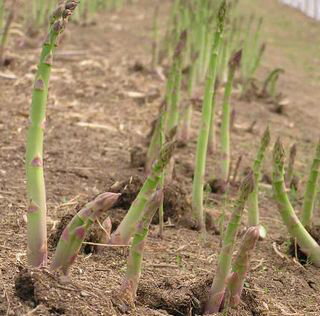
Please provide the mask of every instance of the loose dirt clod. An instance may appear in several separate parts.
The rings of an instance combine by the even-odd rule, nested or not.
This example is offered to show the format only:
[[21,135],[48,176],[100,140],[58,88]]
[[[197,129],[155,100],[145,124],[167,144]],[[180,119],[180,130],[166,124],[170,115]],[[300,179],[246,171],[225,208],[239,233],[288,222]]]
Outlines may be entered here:
[[15,280],[15,293],[17,297],[18,297],[25,302],[27,302],[31,303],[35,306],[38,305],[38,301],[35,297],[35,281],[33,277],[30,272],[26,269],[23,269],[18,275]]

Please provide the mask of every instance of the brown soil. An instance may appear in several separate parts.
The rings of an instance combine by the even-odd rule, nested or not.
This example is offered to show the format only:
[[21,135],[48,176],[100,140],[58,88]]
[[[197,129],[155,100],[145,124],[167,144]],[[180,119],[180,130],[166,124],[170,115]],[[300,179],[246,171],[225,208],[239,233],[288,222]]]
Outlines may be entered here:
[[[125,214],[145,177],[142,165],[151,123],[157,116],[164,92],[165,84],[157,74],[149,70],[153,3],[149,0],[139,0],[128,6],[121,13],[109,13],[97,16],[95,25],[82,26],[70,24],[55,58],[50,90],[45,141],[45,168],[48,208],[48,235],[53,235],[61,218],[74,213],[88,200],[119,182],[123,194],[118,205],[104,216],[110,215],[115,229]],[[0,223],[0,315],[122,315],[112,300],[122,281],[126,265],[127,250],[108,248],[103,254],[81,253],[73,266],[69,281],[45,270],[26,269],[26,226],[24,218],[26,208],[24,163],[26,131],[32,83],[42,36],[33,36],[22,49],[23,39],[16,36],[11,44],[10,58],[14,61],[0,72],[11,71],[18,79],[11,80],[0,77],[0,205],[2,212]],[[280,67],[286,70],[279,80],[279,91],[290,100],[282,115],[270,110],[271,105],[257,98],[249,102],[234,96],[233,105],[236,110],[235,123],[232,135],[232,164],[242,155],[239,178],[252,161],[266,125],[270,126],[273,139],[281,135],[286,147],[295,142],[298,147],[296,172],[300,180],[299,189],[304,187],[307,170],[317,141],[320,118],[318,107],[320,96],[318,68],[320,64],[318,35],[320,30],[319,24],[288,8],[283,7],[275,0],[259,1],[243,0],[243,9],[264,16],[267,52],[257,78],[262,79],[274,68]],[[190,142],[176,150],[175,181],[167,193],[166,218],[174,219],[166,227],[164,238],[159,240],[157,225],[152,225],[146,248],[140,285],[135,309],[128,309],[128,313],[134,315],[194,315],[201,312],[205,293],[214,275],[221,237],[210,231],[205,241],[200,238],[199,232],[188,229],[179,224],[181,216],[189,211],[194,157],[203,91],[200,87],[194,99],[195,111]],[[320,270],[309,264],[303,266],[287,254],[288,234],[279,216],[270,185],[263,184],[260,197],[261,220],[268,230],[267,238],[258,244],[242,298],[242,303],[235,309],[229,311],[229,315],[320,315]],[[230,209],[223,196],[209,193],[206,199],[206,209],[217,222],[229,214]],[[209,155],[206,179],[219,178],[219,155]],[[160,11],[163,30],[166,22],[169,0],[164,0]],[[271,175],[270,149],[266,161],[264,174]],[[131,92],[140,92],[144,97],[135,98]],[[49,250],[49,260],[54,252],[52,246]],[[58,235],[49,240],[55,245]],[[235,198],[233,189],[229,197]],[[316,222],[320,211],[316,210]]]

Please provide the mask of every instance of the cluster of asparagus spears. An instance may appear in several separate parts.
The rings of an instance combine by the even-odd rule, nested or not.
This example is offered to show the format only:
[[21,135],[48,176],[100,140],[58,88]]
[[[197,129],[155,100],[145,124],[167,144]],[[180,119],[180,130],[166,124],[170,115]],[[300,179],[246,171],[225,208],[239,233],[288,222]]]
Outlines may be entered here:
[[[217,92],[217,79],[225,74],[221,129],[221,148],[223,155],[221,166],[223,181],[228,181],[230,170],[230,123],[231,113],[230,104],[236,71],[246,73],[247,79],[251,77],[261,57],[261,50],[257,50],[261,24],[260,19],[254,38],[247,38],[241,50],[235,50],[231,53],[237,33],[231,26],[230,17],[236,13],[236,6],[229,6],[225,0],[220,1],[218,9],[216,1],[206,0],[203,8],[198,0],[188,1],[187,5],[181,1],[175,0],[173,6],[171,19],[173,27],[167,34],[167,41],[175,43],[173,51],[171,44],[167,46],[167,59],[171,60],[164,105],[160,112],[151,140],[146,163],[147,178],[125,217],[115,231],[111,233],[111,220],[108,216],[104,221],[105,233],[105,243],[115,245],[130,245],[127,269],[121,288],[123,295],[129,294],[134,302],[141,272],[144,246],[151,221],[156,211],[159,210],[160,225],[163,225],[163,188],[172,175],[173,155],[177,137],[188,134],[183,130],[188,124],[183,120],[190,120],[192,116],[189,110],[180,118],[180,94],[184,73],[184,65],[189,65],[189,83],[188,94],[191,98],[195,80],[205,80],[205,86],[201,123],[197,144],[195,168],[192,192],[192,215],[200,230],[205,230],[205,213],[203,207],[203,193],[206,158],[215,123],[215,96]],[[48,34],[43,45],[34,84],[27,141],[26,166],[27,180],[27,192],[29,203],[27,215],[27,231],[28,261],[31,266],[38,267],[47,266],[47,259],[46,196],[43,165],[43,141],[49,84],[54,52],[60,37],[79,4],[78,0],[65,0],[60,3],[51,15]],[[260,146],[252,170],[242,182],[239,191],[239,196],[234,205],[230,220],[223,235],[223,239],[216,272],[205,308],[205,313],[217,312],[225,306],[235,306],[239,304],[245,278],[249,268],[250,257],[259,237],[264,237],[264,230],[259,221],[259,185],[263,161],[270,141],[270,133],[268,127],[261,140]],[[273,184],[275,195],[283,221],[287,225],[290,235],[295,238],[302,249],[316,266],[320,266],[320,247],[314,240],[308,231],[311,227],[320,165],[320,142],[318,145],[306,188],[301,219],[297,217],[289,200],[286,190],[284,172],[284,151],[279,139],[274,146],[274,163]],[[106,211],[111,208],[118,198],[120,194],[107,192],[100,195],[83,207],[73,218],[62,233],[50,267],[53,270],[60,270],[67,275],[92,224]],[[232,257],[243,213],[246,205],[248,209],[248,227],[232,265]],[[92,1],[90,5],[96,9],[103,5],[104,1]],[[217,16],[213,17],[208,13],[213,7],[218,10]],[[255,47],[256,58],[252,57],[253,51],[249,51],[249,47]],[[226,59],[230,59],[226,67],[222,67]],[[196,49],[200,39],[200,51]],[[185,132],[176,133],[178,128]],[[214,31],[206,33],[213,26]],[[197,55],[194,61],[192,55]]]

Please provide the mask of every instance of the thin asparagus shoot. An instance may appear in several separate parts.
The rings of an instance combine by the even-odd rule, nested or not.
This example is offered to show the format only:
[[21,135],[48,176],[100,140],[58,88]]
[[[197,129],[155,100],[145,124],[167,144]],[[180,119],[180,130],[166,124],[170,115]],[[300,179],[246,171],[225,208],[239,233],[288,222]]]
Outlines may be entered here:
[[145,242],[149,231],[149,227],[152,219],[154,215],[159,208],[161,201],[163,198],[163,190],[159,190],[152,194],[146,205],[142,216],[137,225],[136,230],[134,234],[129,253],[129,257],[128,257],[126,274],[121,287],[121,292],[125,295],[129,295],[133,302],[135,299],[139,281],[141,273],[141,269],[143,257]]
[[316,195],[317,191],[319,174],[320,164],[320,140],[317,145],[316,150],[315,156],[312,163],[308,180],[306,186],[303,203],[303,207],[301,217],[301,221],[304,227],[311,228]]
[[159,156],[158,160],[153,164],[151,173],[146,180],[143,185],[139,193],[134,201],[131,206],[126,215],[116,230],[111,236],[110,243],[123,245],[129,243],[130,239],[134,232],[137,224],[140,218],[144,208],[149,198],[152,194],[159,186],[162,175],[165,168],[169,162],[172,155],[175,147],[175,141],[170,141],[165,144],[161,150]]
[[222,179],[226,182],[230,171],[230,121],[231,111],[230,100],[232,92],[234,77],[236,71],[239,67],[241,60],[242,51],[240,50],[234,54],[231,58],[229,62],[229,67],[228,76],[223,99],[222,115],[221,132],[221,148],[223,157],[221,163],[222,163],[221,167],[222,175]]
[[44,177],[43,170],[43,137],[45,125],[45,116],[48,93],[49,82],[52,64],[53,53],[57,45],[57,41],[59,37],[64,30],[69,17],[70,17],[79,3],[75,0],[67,0],[58,6],[51,17],[49,32],[43,46],[33,88],[31,109],[30,116],[30,125],[28,129],[26,155],[27,193],[29,204],[27,215],[27,254],[29,264],[36,267],[47,265],[47,239],[46,216],[46,198]]
[[205,86],[205,94],[202,107],[202,114],[201,125],[198,137],[196,153],[196,157],[195,168],[192,191],[192,205],[193,217],[196,221],[197,225],[200,230],[205,230],[203,203],[204,174],[205,172],[206,158],[209,136],[209,132],[211,120],[212,106],[215,82],[216,81],[218,61],[218,52],[219,52],[223,34],[224,26],[224,22],[226,14],[226,1],[222,1],[219,11],[218,16],[217,28],[215,33],[213,46],[210,61],[208,75]]
[[256,226],[260,225],[259,218],[259,202],[258,198],[259,192],[259,184],[261,177],[261,170],[265,155],[266,150],[269,145],[270,141],[270,132],[268,127],[267,127],[262,137],[253,168],[254,176],[254,188],[253,192],[249,195],[248,202],[248,226]]
[[249,227],[244,236],[232,268],[232,272],[229,281],[228,285],[229,297],[230,306],[234,307],[238,305],[240,302],[241,295],[246,276],[249,270],[251,257],[254,249],[259,238],[260,230],[258,226]]
[[290,186],[291,183],[294,175],[294,169],[297,152],[297,147],[295,143],[290,147],[289,159],[288,166],[287,170],[285,174],[285,182],[287,186]]

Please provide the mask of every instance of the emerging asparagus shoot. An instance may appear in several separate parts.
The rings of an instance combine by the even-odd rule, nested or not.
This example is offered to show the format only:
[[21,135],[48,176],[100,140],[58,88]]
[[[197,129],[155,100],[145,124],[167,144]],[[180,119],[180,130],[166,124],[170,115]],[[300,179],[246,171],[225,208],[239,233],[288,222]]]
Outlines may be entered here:
[[232,272],[229,280],[228,287],[229,292],[230,306],[234,307],[238,305],[240,302],[241,295],[246,276],[249,270],[251,256],[254,249],[259,238],[260,230],[258,226],[249,227],[244,236],[232,268]]
[[163,198],[163,190],[158,190],[151,196],[145,207],[144,212],[142,216],[137,225],[136,230],[134,234],[132,242],[127,263],[127,269],[126,274],[121,287],[121,292],[125,295],[129,295],[132,301],[136,300],[135,299],[139,281],[141,273],[141,268],[145,243],[148,233],[150,224],[153,217],[160,205]]

